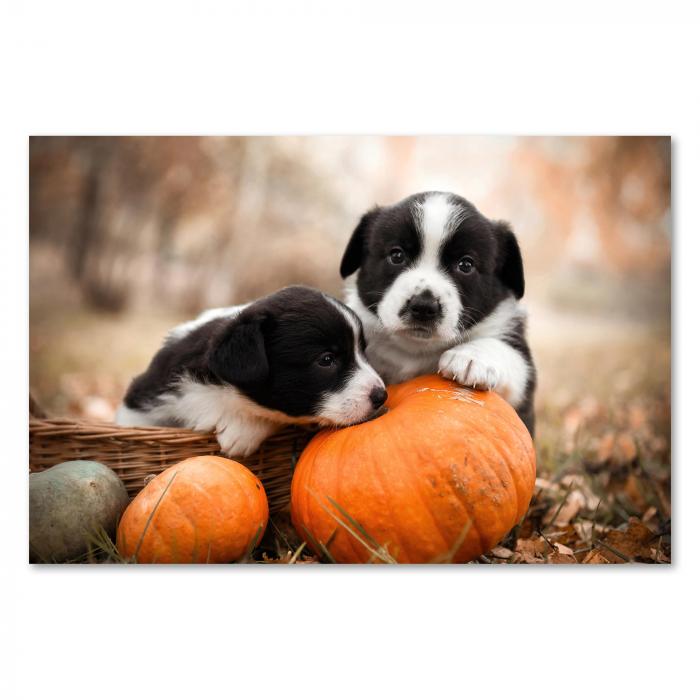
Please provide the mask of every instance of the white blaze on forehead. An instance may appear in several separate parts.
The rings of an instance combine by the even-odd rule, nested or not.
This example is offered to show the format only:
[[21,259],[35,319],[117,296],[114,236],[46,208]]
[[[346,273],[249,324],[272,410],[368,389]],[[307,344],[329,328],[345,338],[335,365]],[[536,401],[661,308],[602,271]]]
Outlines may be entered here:
[[352,328],[356,345],[359,347],[359,341],[361,330],[361,324],[358,317],[345,305],[329,295],[324,295],[328,302],[338,310],[345,319],[349,326]]
[[379,385],[383,386],[383,383],[378,374],[371,366],[367,360],[360,346],[360,340],[362,332],[362,327],[361,322],[355,313],[343,304],[332,297],[326,297],[343,315],[353,331],[354,339],[354,353],[355,359],[358,369],[353,376],[348,384],[352,384],[354,379],[359,379],[366,382],[371,382],[371,386],[374,387]]
[[408,300],[413,296],[428,290],[439,300],[443,315],[435,330],[435,335],[442,340],[452,339],[458,331],[461,310],[461,302],[458,290],[452,279],[440,267],[440,251],[444,243],[452,234],[468,214],[462,207],[450,201],[449,195],[441,193],[429,195],[421,202],[415,203],[412,208],[413,219],[422,241],[421,255],[405,271],[401,272],[385,292],[377,308],[377,316],[388,331],[398,331],[406,326],[400,315]]
[[439,194],[429,195],[421,202],[417,202],[413,207],[413,217],[423,242],[423,249],[421,255],[421,260],[428,259],[437,263],[441,246],[449,236],[453,233],[464,218],[466,214],[463,208],[451,202],[448,195],[440,193]]

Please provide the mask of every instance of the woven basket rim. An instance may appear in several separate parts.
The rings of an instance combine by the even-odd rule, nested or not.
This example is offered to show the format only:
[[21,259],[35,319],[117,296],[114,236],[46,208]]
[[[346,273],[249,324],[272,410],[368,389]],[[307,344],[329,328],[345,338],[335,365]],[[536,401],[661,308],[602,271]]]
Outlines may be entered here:
[[[216,436],[215,431],[198,431],[186,428],[159,426],[123,426],[111,421],[103,421],[83,419],[64,416],[60,417],[41,417],[29,416],[29,429],[55,429],[79,427],[87,431],[101,432],[108,435],[113,433],[120,437],[125,437],[141,435],[156,438],[160,436],[173,438],[184,437],[210,438]],[[318,431],[318,426],[302,424],[280,425],[280,430],[289,429],[295,429],[311,434]]]
[[103,463],[115,471],[125,484],[132,498],[143,486],[145,475],[156,474],[188,457],[211,455],[225,456],[244,465],[260,478],[266,488],[271,512],[285,507],[289,500],[291,478],[296,461],[318,426],[286,425],[267,439],[256,452],[247,457],[223,455],[215,433],[175,427],[125,427],[106,421],[95,421],[66,417],[42,417],[30,416],[28,437],[30,447],[29,472],[43,471],[61,462],[79,459],[90,459]]

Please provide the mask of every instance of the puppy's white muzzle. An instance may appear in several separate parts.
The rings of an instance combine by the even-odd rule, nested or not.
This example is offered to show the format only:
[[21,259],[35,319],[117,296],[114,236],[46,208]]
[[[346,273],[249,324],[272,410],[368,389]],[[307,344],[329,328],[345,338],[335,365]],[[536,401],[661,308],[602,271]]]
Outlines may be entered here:
[[[385,329],[390,332],[422,339],[431,339],[450,340],[456,337],[459,331],[461,304],[459,293],[454,283],[447,275],[432,267],[422,265],[401,273],[387,290],[377,308],[377,315]],[[436,312],[434,319],[417,319],[410,312],[411,303],[417,299],[430,299],[439,309],[439,316]]]
[[385,401],[387,396],[384,383],[377,373],[366,360],[362,359],[342,390],[326,395],[321,402],[317,417],[322,424],[329,425],[347,426],[362,422],[372,417]]

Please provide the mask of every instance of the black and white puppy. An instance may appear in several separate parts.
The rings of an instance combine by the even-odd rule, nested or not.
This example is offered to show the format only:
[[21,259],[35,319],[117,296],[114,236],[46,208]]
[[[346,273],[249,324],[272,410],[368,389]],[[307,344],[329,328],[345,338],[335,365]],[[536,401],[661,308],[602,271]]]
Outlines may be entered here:
[[340,266],[343,279],[357,272],[348,286],[346,302],[361,318],[368,341],[367,358],[387,383],[400,382],[425,373],[437,372],[466,386],[493,389],[510,402],[532,434],[534,430],[533,396],[536,383],[536,373],[525,336],[527,315],[518,302],[524,294],[523,262],[516,238],[508,224],[489,220],[464,198],[450,193],[426,192],[409,197],[392,206],[376,207],[363,215],[349,242]]
[[293,285],[247,305],[209,310],[196,319],[173,329],[145,372],[133,380],[116,416],[119,424],[133,426],[179,426],[197,430],[215,430],[223,452],[230,455],[248,455],[257,449],[260,443],[286,423],[317,423],[327,425],[349,425],[368,419],[381,407],[387,396],[383,382],[364,356],[365,342],[361,323],[356,315],[340,302],[316,290]]

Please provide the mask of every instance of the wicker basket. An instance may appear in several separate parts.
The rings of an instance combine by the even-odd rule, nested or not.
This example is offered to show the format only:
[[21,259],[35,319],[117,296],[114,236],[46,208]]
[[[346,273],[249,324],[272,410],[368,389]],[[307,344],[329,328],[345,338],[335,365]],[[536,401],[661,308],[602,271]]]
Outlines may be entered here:
[[[143,488],[150,475],[155,475],[183,459],[194,456],[219,454],[219,446],[214,434],[169,428],[125,428],[107,423],[91,423],[62,418],[48,418],[30,417],[29,432],[29,456],[31,472],[41,471],[64,461],[79,459],[88,459],[100,462],[114,470],[124,483],[131,498]],[[264,484],[271,513],[284,509],[289,501],[291,476],[299,455],[313,435],[313,430],[294,426],[285,428],[265,441],[259,450],[249,457],[237,459],[257,475]]]

